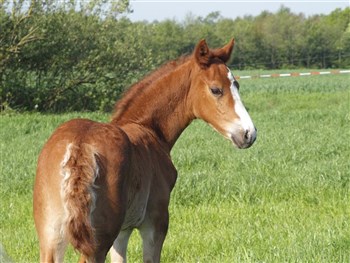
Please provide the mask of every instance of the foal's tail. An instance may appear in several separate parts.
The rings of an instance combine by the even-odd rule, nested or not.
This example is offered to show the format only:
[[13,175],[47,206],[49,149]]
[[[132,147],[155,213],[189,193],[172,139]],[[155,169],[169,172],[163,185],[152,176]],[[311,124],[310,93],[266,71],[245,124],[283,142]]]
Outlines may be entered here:
[[90,257],[96,249],[96,243],[94,235],[94,231],[91,220],[91,214],[95,205],[94,182],[98,174],[98,166],[96,160],[96,155],[90,145],[86,144],[81,144],[77,147],[71,143],[67,147],[65,155],[61,165],[61,171],[63,178],[61,189],[61,193],[64,205],[66,215],[65,232],[72,246],[86,257]]

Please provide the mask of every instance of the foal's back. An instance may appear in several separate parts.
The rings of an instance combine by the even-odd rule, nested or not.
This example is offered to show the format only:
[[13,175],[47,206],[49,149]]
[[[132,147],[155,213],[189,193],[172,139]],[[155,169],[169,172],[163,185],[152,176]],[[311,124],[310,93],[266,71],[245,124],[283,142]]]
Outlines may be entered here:
[[[84,119],[76,119],[65,123],[56,130],[45,145],[39,157],[34,192],[34,218],[40,241],[41,262],[62,262],[65,248],[68,242],[72,243],[74,247],[86,255],[91,256],[97,261],[103,260],[122,224],[126,207],[119,205],[125,203],[127,197],[124,189],[125,179],[129,173],[128,169],[132,153],[129,139],[123,131],[115,126],[96,122]],[[114,218],[113,223],[106,218]],[[94,235],[93,224],[95,230],[98,235]]]

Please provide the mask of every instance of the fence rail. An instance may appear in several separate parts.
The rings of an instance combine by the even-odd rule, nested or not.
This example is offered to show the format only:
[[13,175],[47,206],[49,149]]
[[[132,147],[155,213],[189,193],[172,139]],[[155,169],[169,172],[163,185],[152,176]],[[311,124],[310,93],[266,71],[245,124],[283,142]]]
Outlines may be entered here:
[[322,71],[302,72],[282,73],[267,74],[253,75],[251,75],[235,76],[236,79],[247,79],[266,78],[270,78],[289,77],[310,76],[317,75],[338,74],[349,74],[350,72],[350,70],[332,70],[330,71]]

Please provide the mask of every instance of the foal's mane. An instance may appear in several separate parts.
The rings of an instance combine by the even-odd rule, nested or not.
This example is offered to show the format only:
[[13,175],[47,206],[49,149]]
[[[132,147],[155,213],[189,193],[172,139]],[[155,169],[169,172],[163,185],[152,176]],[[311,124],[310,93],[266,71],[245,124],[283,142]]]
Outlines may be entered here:
[[145,91],[149,87],[156,81],[182,65],[189,60],[191,56],[182,56],[175,60],[171,60],[166,63],[157,69],[156,69],[148,74],[142,79],[138,82],[132,85],[124,94],[120,100],[115,103],[114,113],[112,117],[112,122],[118,121],[124,111],[131,105],[134,98],[140,93]]

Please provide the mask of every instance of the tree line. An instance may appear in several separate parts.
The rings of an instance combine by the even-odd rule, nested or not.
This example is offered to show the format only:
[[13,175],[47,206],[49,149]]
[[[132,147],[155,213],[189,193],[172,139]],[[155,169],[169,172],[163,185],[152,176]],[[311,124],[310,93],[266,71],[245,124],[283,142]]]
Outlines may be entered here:
[[350,64],[350,8],[334,10],[330,15],[316,15],[308,17],[302,14],[296,14],[282,5],[276,13],[264,11],[259,16],[246,16],[233,19],[222,17],[219,12],[213,12],[204,17],[188,14],[183,21],[170,20],[147,22],[133,22],[122,15],[131,11],[128,0],[113,1],[103,0],[80,1],[76,0],[63,1],[37,0],[28,1],[18,0],[0,0],[0,76],[1,110],[8,109],[50,112],[73,110],[109,111],[124,90],[148,72],[167,61],[192,52],[194,46],[201,39],[205,37],[211,47],[223,46],[232,36],[236,39],[234,54],[229,63],[232,68],[241,69],[321,68],[348,68]]

